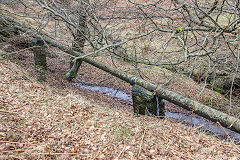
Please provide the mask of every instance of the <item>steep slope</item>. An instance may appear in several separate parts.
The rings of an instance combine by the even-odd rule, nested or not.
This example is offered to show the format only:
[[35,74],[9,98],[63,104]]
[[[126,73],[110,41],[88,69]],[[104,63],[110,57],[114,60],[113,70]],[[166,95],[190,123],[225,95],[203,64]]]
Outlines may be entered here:
[[11,62],[3,57],[0,60],[0,159],[102,159],[238,159],[239,155],[239,148],[235,145],[218,139],[200,132],[196,129],[185,126],[169,119],[161,120],[149,117],[143,116],[137,118],[127,111],[121,111],[114,108],[93,103],[85,98],[80,94],[69,88],[63,90],[59,88],[54,88],[46,84],[42,84],[37,81],[27,72],[17,64]]

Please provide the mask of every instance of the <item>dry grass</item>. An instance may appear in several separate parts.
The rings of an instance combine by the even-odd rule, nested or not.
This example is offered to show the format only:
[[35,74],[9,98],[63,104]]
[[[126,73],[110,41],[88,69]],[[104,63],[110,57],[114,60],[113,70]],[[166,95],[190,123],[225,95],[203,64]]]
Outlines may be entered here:
[[218,139],[199,132],[196,129],[187,127],[179,123],[174,122],[170,119],[160,120],[144,116],[137,118],[128,112],[124,112],[105,106],[101,106],[90,101],[84,98],[73,90],[69,89],[61,90],[57,88],[53,88],[46,84],[41,84],[34,79],[22,68],[6,59],[1,58],[0,63],[0,139],[0,159],[81,159],[230,159],[238,159],[239,151],[233,144]]

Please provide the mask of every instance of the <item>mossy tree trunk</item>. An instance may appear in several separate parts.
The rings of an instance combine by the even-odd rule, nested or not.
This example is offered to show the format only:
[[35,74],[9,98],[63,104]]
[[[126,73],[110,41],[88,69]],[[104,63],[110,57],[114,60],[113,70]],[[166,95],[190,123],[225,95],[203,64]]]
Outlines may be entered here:
[[[79,3],[81,3],[81,5],[78,11],[79,15],[78,30],[76,30],[76,33],[72,36],[74,36],[74,40],[72,44],[73,50],[77,51],[81,54],[83,54],[84,46],[86,39],[85,40],[85,35],[87,31],[87,15],[84,8],[86,8],[89,3],[89,0],[83,0]],[[78,71],[82,63],[82,60],[77,60],[75,63],[72,58],[70,64],[70,71],[65,75],[66,79],[70,81],[77,76]]]
[[78,71],[82,63],[82,60],[77,60],[79,61],[74,62],[76,63],[70,62],[70,68],[69,72],[67,72],[65,76],[68,81],[70,81],[77,76]]
[[161,101],[163,100],[158,97],[160,96],[154,95],[154,93],[149,91],[142,87],[134,84],[132,88],[132,97],[133,101],[134,113],[137,117],[138,115],[138,114],[154,116],[156,116],[160,118],[164,118],[165,115],[164,110],[164,102]]
[[31,42],[33,42],[34,48],[33,47],[34,59],[35,65],[38,66],[42,67],[43,69],[47,69],[46,51],[44,44],[44,41],[40,39],[36,38]]
[[15,28],[14,25],[13,25],[10,23],[6,23],[7,21],[0,17],[0,42],[4,42],[5,40],[5,38],[9,38],[11,34],[12,35],[13,34],[18,35],[19,33],[18,29]]
[[44,41],[42,39],[36,38],[32,41],[34,48],[33,47],[34,58],[34,62],[36,66],[40,69],[39,72],[38,80],[40,81],[44,81],[46,80],[45,71],[46,69],[47,71],[47,65],[46,52],[46,48],[44,44]]

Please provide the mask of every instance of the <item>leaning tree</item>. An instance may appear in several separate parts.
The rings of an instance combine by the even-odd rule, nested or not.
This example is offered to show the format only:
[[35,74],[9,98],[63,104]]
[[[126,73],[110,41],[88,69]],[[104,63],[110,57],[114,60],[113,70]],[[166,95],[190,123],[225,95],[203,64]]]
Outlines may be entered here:
[[52,38],[74,50],[79,52],[78,56],[72,57],[71,69],[65,76],[70,80],[75,77],[81,62],[81,57],[90,56],[95,57],[102,56],[113,61],[123,60],[129,62],[140,71],[142,66],[157,66],[166,68],[174,72],[180,72],[200,82],[205,82],[205,86],[211,87],[223,93],[230,90],[230,96],[234,89],[240,88],[239,62],[239,33],[240,25],[239,0],[211,0],[207,1],[203,0],[169,0],[165,1],[159,0],[123,0],[121,1],[113,0],[34,0],[30,1],[24,0],[15,0],[22,6],[22,10],[16,14],[29,18],[31,23],[37,26],[36,30],[31,32],[31,34],[43,31],[48,37]]

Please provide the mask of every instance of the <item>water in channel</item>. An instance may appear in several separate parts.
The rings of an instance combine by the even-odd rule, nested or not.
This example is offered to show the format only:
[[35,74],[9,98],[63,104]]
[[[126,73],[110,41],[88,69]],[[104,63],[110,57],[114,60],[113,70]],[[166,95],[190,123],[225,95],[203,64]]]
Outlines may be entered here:
[[[182,121],[183,122],[189,125],[191,125],[191,124],[196,127],[198,127],[202,130],[207,131],[213,133],[215,133],[221,137],[227,137],[225,130],[228,134],[228,135],[238,143],[240,143],[240,134],[224,127],[225,131],[219,126],[216,129],[216,123],[208,120],[202,117],[195,114],[194,115],[190,114],[180,113],[175,113],[167,111],[165,113],[165,116],[171,118]],[[99,86],[86,85],[81,83],[77,83],[73,82],[72,84],[80,88],[93,91],[97,91],[111,97],[130,102],[132,102],[132,98],[131,95],[124,92],[120,90],[112,88],[107,87]]]

